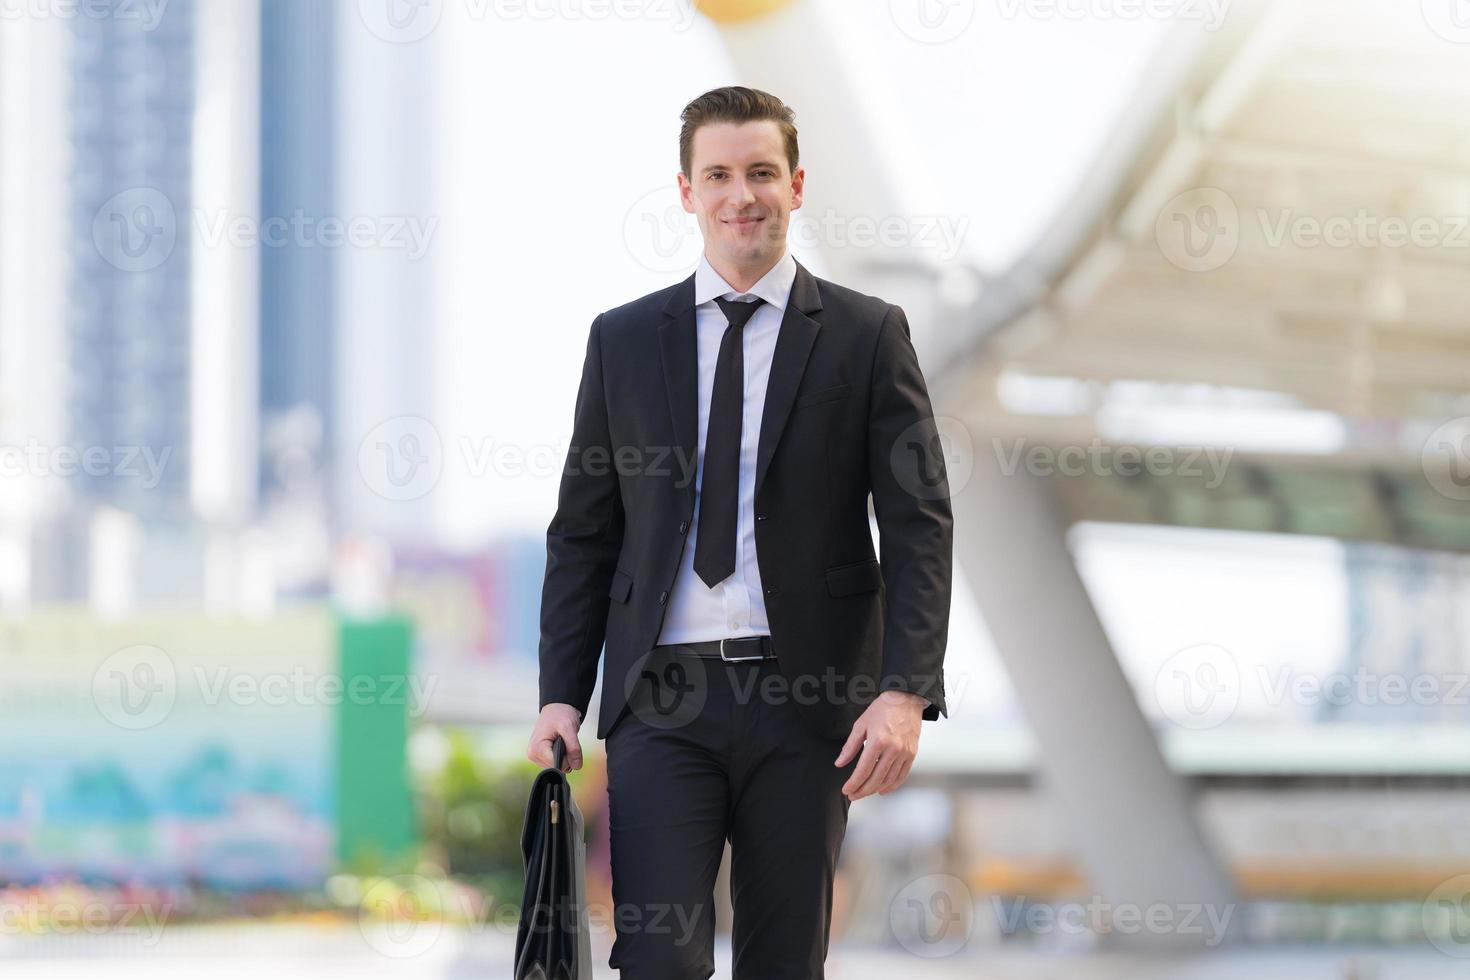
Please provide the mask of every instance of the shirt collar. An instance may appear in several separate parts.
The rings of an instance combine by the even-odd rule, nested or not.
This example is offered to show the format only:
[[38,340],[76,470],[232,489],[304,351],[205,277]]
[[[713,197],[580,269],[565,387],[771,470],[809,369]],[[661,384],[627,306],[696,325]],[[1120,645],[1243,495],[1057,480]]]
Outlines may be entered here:
[[774,308],[784,311],[788,303],[796,272],[795,260],[788,248],[775,265],[745,293],[735,290],[713,269],[702,252],[695,276],[695,306],[713,301],[717,297],[729,298],[744,295],[758,296]]

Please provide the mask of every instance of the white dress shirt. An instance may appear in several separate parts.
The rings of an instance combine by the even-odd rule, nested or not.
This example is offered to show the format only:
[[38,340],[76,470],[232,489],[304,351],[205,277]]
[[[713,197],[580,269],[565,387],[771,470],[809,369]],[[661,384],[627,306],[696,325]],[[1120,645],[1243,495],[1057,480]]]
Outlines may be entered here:
[[[754,489],[758,444],[769,375],[777,338],[796,273],[796,263],[789,251],[746,293],[737,292],[710,265],[702,254],[695,276],[695,303],[698,362],[698,436],[695,510],[657,645],[770,634],[756,552],[754,509]],[[728,323],[715,298],[750,302],[757,296],[765,301],[743,328],[744,392],[740,452],[735,571],[710,589],[692,568],[699,530],[704,458],[711,400],[720,345]]]

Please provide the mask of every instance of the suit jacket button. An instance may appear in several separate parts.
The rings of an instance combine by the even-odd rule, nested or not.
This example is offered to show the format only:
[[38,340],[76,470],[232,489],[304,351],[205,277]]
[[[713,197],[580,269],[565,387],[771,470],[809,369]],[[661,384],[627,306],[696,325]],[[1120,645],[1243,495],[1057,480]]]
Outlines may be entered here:
[[668,591],[663,591],[660,595],[658,600],[660,605],[664,605],[667,600],[669,595]]
[[679,533],[683,534],[687,533],[689,526],[689,521],[683,521],[679,526]]
[[756,520],[761,521],[765,521],[768,519],[766,515],[757,515]]
[[773,595],[777,594],[779,590],[775,588],[768,588],[764,591],[766,595]]

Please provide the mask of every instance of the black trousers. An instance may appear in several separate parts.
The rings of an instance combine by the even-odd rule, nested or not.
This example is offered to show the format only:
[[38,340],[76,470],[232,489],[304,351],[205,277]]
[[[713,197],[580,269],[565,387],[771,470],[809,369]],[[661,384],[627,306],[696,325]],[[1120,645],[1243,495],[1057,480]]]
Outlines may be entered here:
[[829,941],[833,881],[850,804],[840,789],[857,764],[833,765],[845,740],[817,736],[800,721],[798,703],[772,660],[729,663],[677,654],[679,647],[656,647],[628,679],[630,706],[606,737],[615,938],[609,963],[624,980],[706,980],[713,975],[714,908],[713,889],[727,839],[731,847],[732,946],[734,980],[822,980]]

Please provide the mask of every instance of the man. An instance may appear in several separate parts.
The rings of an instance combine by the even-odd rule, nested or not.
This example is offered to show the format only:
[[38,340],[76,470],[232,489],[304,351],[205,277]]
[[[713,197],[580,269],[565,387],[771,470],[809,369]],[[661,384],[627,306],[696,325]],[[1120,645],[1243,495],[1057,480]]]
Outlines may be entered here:
[[[732,851],[733,963],[736,980],[821,979],[829,940],[833,877],[851,801],[900,787],[917,751],[920,723],[947,714],[942,676],[951,586],[952,522],[945,474],[929,398],[901,308],[812,276],[786,250],[789,215],[801,205],[804,178],[791,109],[766,92],[731,86],[700,95],[682,113],[679,185],[684,209],[697,215],[705,249],[696,273],[680,283],[599,315],[592,324],[558,505],[550,526],[541,615],[540,712],[528,749],[530,759],[550,767],[552,739],[566,740],[569,770],[582,765],[578,730],[596,684],[598,654],[606,641],[597,736],[606,740],[616,938],[609,963],[627,980],[703,980],[713,974],[713,886],[727,839]],[[881,563],[874,557],[867,502],[871,492],[879,529]]]

